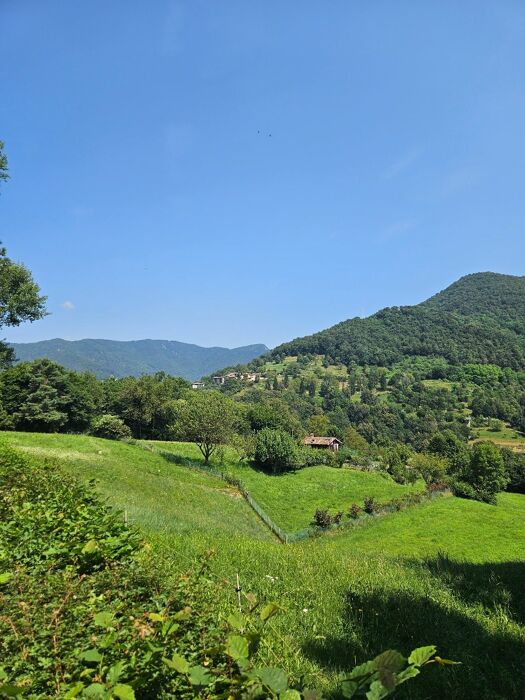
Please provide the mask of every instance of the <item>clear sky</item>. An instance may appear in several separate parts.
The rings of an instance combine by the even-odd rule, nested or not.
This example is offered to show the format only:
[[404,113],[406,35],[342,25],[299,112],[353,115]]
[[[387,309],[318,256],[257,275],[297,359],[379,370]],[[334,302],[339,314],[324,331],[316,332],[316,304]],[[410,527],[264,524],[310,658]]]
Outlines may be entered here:
[[12,257],[27,264],[49,300],[49,318],[6,332],[9,341],[29,341],[55,337],[156,338],[229,346],[260,342],[272,345],[387,306],[419,302],[466,273],[488,270],[525,275],[525,5],[522,0],[241,0],[0,0],[0,138],[5,141],[12,176],[0,195],[0,236]]

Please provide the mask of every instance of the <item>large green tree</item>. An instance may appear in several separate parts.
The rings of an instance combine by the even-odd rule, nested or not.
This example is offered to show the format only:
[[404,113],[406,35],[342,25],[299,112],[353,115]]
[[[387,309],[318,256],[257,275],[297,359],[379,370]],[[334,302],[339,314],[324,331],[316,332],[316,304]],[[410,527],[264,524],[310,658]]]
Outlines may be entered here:
[[239,408],[236,403],[218,392],[197,392],[189,394],[186,399],[181,401],[177,413],[177,419],[174,426],[174,430],[178,437],[193,442],[197,444],[204,458],[205,463],[208,463],[210,458],[218,447],[227,443],[231,440],[239,420]]
[[131,377],[116,380],[108,379],[103,382],[105,397],[105,412],[117,415],[122,418],[132,431],[135,437],[147,439],[170,439],[170,428],[176,417],[177,400],[181,398],[189,388],[189,384],[185,379],[169,376],[162,372],[153,375],[145,375],[139,378]]
[[[0,328],[17,326],[26,321],[35,321],[46,315],[45,306],[46,297],[41,296],[39,288],[34,281],[30,272],[25,266],[10,259],[7,255],[6,249],[0,244]],[[8,366],[15,360],[13,350],[4,342],[0,341],[0,368]],[[0,181],[5,181],[9,178],[7,158],[4,152],[4,143],[0,139]]]
[[0,393],[5,411],[9,417],[9,423],[4,422],[5,427],[12,427],[16,429],[46,432],[63,431],[82,431],[88,427],[93,417],[98,411],[101,402],[102,392],[99,384],[93,375],[72,372],[47,359],[42,359],[31,362],[21,363],[4,371],[0,377]]

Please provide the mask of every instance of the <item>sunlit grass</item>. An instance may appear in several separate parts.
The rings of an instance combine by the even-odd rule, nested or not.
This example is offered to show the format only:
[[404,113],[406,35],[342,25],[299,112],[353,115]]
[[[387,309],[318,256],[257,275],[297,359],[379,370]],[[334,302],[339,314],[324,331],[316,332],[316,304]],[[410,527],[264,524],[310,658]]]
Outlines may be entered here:
[[[279,527],[290,533],[298,531],[311,525],[315,511],[319,508],[347,513],[352,503],[363,505],[364,498],[371,496],[379,502],[388,500],[412,492],[421,491],[425,488],[422,480],[411,486],[398,485],[386,474],[365,472],[355,469],[320,466],[309,467],[280,475],[270,475],[255,469],[248,464],[239,462],[239,457],[231,450],[226,450],[223,459],[218,466],[241,480],[251,495]],[[179,457],[202,463],[202,457],[196,445],[189,443],[167,442],[150,442],[155,448],[167,451]]]
[[[8,443],[60,460],[64,467],[84,479],[97,478],[97,487],[117,508],[126,508],[151,545],[149,559],[170,586],[170,577],[195,565],[205,553],[213,551],[206,574],[217,582],[215,598],[207,602],[224,616],[236,608],[235,580],[239,573],[243,592],[253,592],[261,601],[278,600],[283,611],[270,622],[259,652],[260,662],[283,666],[296,678],[305,674],[307,683],[337,695],[339,673],[389,647],[408,653],[414,646],[436,643],[442,656],[462,661],[458,668],[443,670],[434,668],[405,686],[403,698],[443,698],[520,699],[522,663],[525,652],[525,608],[522,589],[525,578],[525,496],[500,494],[497,506],[444,497],[376,520],[365,527],[286,546],[273,540],[242,499],[235,497],[220,479],[167,461],[137,446],[79,436],[3,433]],[[271,483],[284,484],[280,500],[298,498],[291,481],[277,478]],[[196,459],[195,446],[185,446],[186,459]],[[226,463],[234,462],[234,454],[227,452]],[[319,475],[332,476],[322,467]]]

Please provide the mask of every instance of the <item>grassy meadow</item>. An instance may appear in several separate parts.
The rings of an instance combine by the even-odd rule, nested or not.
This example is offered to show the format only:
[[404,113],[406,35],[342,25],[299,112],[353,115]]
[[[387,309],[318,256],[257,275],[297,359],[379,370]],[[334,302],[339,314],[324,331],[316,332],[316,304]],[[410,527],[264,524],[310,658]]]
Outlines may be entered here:
[[[237,455],[231,450],[226,450],[223,458],[218,466],[223,470],[241,480],[251,495],[279,527],[290,533],[298,531],[311,525],[313,515],[318,508],[347,512],[350,505],[355,502],[362,506],[365,497],[370,496],[380,502],[412,492],[424,491],[424,484],[421,480],[410,486],[404,486],[396,483],[389,476],[379,472],[369,473],[354,469],[319,466],[308,467],[293,473],[270,475],[255,469],[245,463],[240,463]],[[197,445],[190,443],[164,442],[150,442],[152,446],[180,457],[181,463],[185,460],[196,463],[203,461]]]
[[486,428],[472,428],[473,438],[472,442],[481,441],[492,441],[501,447],[505,447],[516,451],[525,452],[525,435],[522,433],[506,425],[503,429],[497,431]]
[[[3,433],[2,438],[15,447],[59,460],[63,467],[84,479],[97,479],[97,487],[116,507],[127,510],[131,521],[142,530],[149,545],[149,556],[169,587],[170,577],[194,565],[207,553],[208,575],[218,583],[213,603],[219,615],[228,614],[236,607],[235,576],[239,573],[244,592],[254,592],[260,600],[279,602],[283,611],[270,622],[270,635],[264,639],[259,654],[261,662],[285,666],[296,678],[304,674],[309,685],[321,688],[327,696],[338,697],[338,679],[345,670],[388,647],[407,653],[415,646],[436,643],[441,656],[463,662],[452,669],[432,668],[403,688],[400,698],[488,698],[505,700],[522,697],[525,644],[525,607],[522,594],[525,577],[525,495],[501,494],[496,506],[452,498],[440,498],[376,520],[366,526],[285,546],[274,540],[245,502],[219,479],[164,459],[137,446],[80,436]],[[284,477],[264,477],[256,471],[250,484],[246,475],[241,476],[256,499],[265,495],[272,516],[299,525],[304,508],[311,511],[317,480],[347,479],[346,471],[323,468],[322,475],[297,473]],[[198,460],[187,445],[170,446],[184,459]],[[376,487],[375,474],[358,473],[368,481],[369,490]],[[326,498],[336,498],[344,483],[334,482],[333,491]],[[354,483],[352,493],[365,484]],[[302,498],[305,506],[295,509]]]

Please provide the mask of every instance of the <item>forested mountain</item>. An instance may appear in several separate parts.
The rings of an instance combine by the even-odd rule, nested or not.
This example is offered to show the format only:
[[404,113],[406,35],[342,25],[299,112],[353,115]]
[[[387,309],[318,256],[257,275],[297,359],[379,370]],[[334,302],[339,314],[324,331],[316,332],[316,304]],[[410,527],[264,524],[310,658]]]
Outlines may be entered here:
[[245,364],[269,350],[264,344],[257,344],[231,349],[216,347],[208,348],[176,341],[154,340],[121,341],[90,339],[75,341],[55,339],[33,343],[12,344],[17,360],[26,361],[42,358],[51,359],[70,369],[81,371],[91,371],[100,378],[109,377],[137,376],[163,371],[169,374],[193,380],[228,365]]
[[347,364],[390,366],[408,357],[419,356],[440,356],[453,364],[478,363],[491,363],[516,369],[525,369],[525,278],[492,273],[478,273],[463,277],[448,288],[419,305],[386,308],[367,318],[352,318],[318,333],[297,339],[279,346],[272,351],[271,358],[309,354],[325,355],[332,361]]

